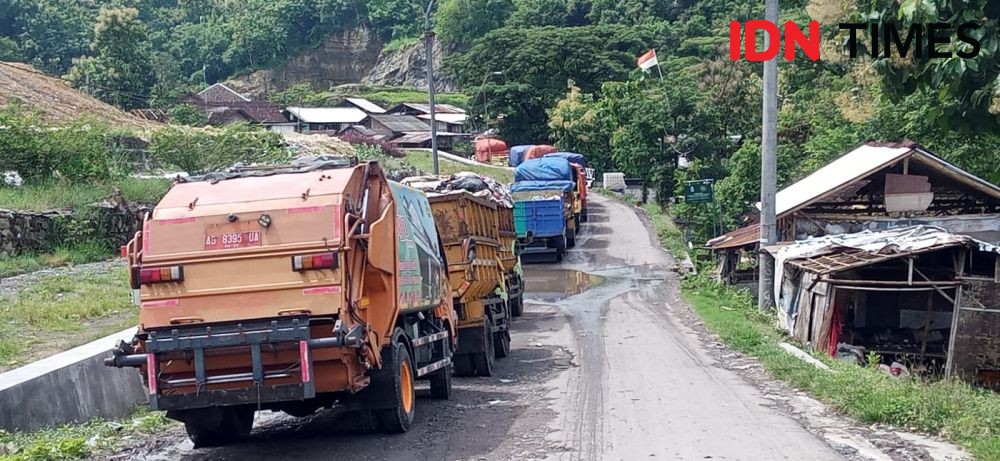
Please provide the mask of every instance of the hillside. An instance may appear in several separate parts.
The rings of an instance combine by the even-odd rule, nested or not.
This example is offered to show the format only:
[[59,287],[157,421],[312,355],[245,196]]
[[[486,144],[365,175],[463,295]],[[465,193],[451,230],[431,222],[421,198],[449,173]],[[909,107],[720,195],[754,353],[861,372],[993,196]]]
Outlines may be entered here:
[[136,118],[113,106],[98,100],[72,88],[63,80],[43,74],[28,64],[0,62],[0,105],[4,105],[12,101],[19,101],[41,112],[45,120],[56,122],[66,122],[87,115],[115,124],[139,127],[149,126],[149,122]]

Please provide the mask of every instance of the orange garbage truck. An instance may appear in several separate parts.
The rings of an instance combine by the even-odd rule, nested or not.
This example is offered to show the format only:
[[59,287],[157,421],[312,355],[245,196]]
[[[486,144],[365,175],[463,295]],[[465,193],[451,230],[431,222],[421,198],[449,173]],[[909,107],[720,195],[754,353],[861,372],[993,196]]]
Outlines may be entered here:
[[451,391],[451,360],[457,344],[457,326],[445,253],[427,198],[417,190],[387,181],[378,163],[326,157],[284,167],[215,174],[175,184],[144,221],[143,228],[126,247],[134,300],[139,306],[140,328],[132,343],[120,343],[106,365],[139,368],[146,385],[150,407],[182,422],[196,447],[224,444],[249,436],[256,410],[279,410],[295,416],[308,416],[323,407],[340,406],[354,411],[364,429],[404,433],[413,423],[416,403],[414,381],[427,378],[433,398],[448,398]]
[[514,267],[516,256],[507,232],[513,227],[513,216],[509,209],[485,198],[478,197],[464,190],[427,194],[445,248],[457,319],[459,343],[453,358],[455,374],[467,376],[492,376],[495,358],[506,358],[510,352],[510,331],[512,316],[521,312],[523,287],[520,276]]

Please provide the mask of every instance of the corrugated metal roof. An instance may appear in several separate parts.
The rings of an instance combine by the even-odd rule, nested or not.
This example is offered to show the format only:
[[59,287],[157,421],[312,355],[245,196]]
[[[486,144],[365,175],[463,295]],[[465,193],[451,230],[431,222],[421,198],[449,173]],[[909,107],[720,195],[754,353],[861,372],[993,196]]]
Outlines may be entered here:
[[344,99],[349,103],[366,112],[373,114],[382,114],[386,112],[386,110],[380,106],[368,100],[363,98],[358,98],[348,97]]
[[[424,114],[429,114],[430,110],[429,104],[421,103],[402,103],[389,110],[394,112],[402,106]],[[464,114],[465,110],[455,106],[447,104],[443,104],[435,103],[435,114],[443,114],[447,113],[458,114]]]
[[357,108],[314,108],[288,107],[286,110],[301,121],[307,123],[325,124],[342,123],[348,123],[355,124],[366,118],[367,114],[363,111]]
[[407,133],[402,136],[391,141],[392,144],[420,144],[431,141],[431,136],[430,132],[418,132],[416,133]]
[[781,190],[776,196],[776,215],[781,215],[804,206],[861,178],[904,157],[913,150],[908,147],[888,147],[874,146],[866,144],[846,154],[799,181]]
[[823,275],[869,265],[888,260],[963,245],[968,245],[985,252],[1000,253],[1000,248],[965,235],[953,234],[935,226],[910,226],[896,229],[875,232],[871,231],[849,234],[842,234],[811,238],[794,244],[784,245],[774,252],[777,265],[786,262],[808,271]]
[[371,115],[370,117],[373,121],[377,121],[388,129],[395,133],[404,132],[429,132],[430,128],[429,124],[411,115]]
[[760,235],[759,224],[754,224],[741,228],[737,229],[708,241],[707,244],[711,249],[716,250],[735,248],[757,244],[760,240]]
[[849,186],[854,182],[908,157],[912,156],[928,166],[957,181],[988,195],[1000,199],[1000,188],[951,164],[932,153],[911,142],[897,143],[877,143],[871,142],[863,145],[839,158],[799,181],[779,191],[776,196],[776,214],[779,216],[796,210],[828,195]]
[[[436,121],[451,124],[456,124],[461,125],[465,123],[467,119],[467,115],[463,113],[458,114],[448,113],[435,113],[435,117]],[[423,114],[416,116],[420,119],[430,121],[430,114]]]

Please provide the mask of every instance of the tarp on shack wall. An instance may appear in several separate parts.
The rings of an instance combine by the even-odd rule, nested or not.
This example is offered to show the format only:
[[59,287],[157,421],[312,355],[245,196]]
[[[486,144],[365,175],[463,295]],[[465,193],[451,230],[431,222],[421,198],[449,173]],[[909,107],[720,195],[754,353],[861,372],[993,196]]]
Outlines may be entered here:
[[563,192],[569,192],[575,188],[575,183],[571,181],[529,181],[517,181],[511,188],[512,193],[516,192],[550,190],[560,190]]
[[508,164],[512,167],[516,167],[522,163],[525,159],[525,155],[529,149],[535,146],[533,145],[518,145],[510,148],[509,155]]
[[515,182],[528,181],[574,181],[574,170],[567,160],[556,157],[543,157],[543,158],[525,161],[515,169]]

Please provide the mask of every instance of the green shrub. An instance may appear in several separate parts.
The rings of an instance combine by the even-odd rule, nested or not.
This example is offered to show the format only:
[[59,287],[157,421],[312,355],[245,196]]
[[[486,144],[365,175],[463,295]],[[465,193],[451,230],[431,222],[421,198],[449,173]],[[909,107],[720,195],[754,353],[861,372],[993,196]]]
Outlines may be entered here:
[[128,161],[124,152],[116,147],[115,138],[123,133],[115,131],[108,123],[89,118],[80,118],[63,125],[52,125],[40,119],[38,112],[28,111],[15,102],[0,109],[0,126],[4,127],[0,132],[0,171],[15,171],[29,184],[38,184],[58,176],[71,182],[84,182],[125,177],[128,173]]
[[190,174],[198,174],[225,169],[237,163],[251,164],[256,163],[271,163],[287,161],[289,156],[278,133],[252,127],[245,124],[235,124],[222,127],[195,128],[180,126],[169,126],[158,130],[153,133],[149,149],[153,156],[163,164],[175,167]]
[[207,115],[192,104],[179,104],[170,108],[169,113],[170,122],[176,124],[199,127],[207,125],[209,120]]

